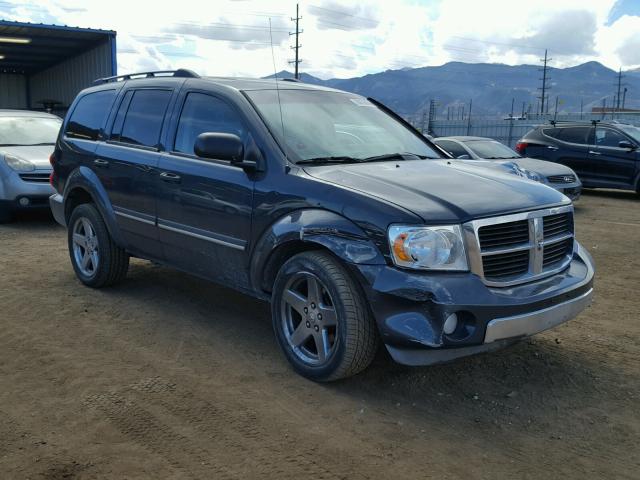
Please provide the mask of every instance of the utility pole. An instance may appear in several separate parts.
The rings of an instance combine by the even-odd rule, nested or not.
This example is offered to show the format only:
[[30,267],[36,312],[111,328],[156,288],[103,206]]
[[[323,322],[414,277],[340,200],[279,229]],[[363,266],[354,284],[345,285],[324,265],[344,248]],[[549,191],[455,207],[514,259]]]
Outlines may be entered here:
[[[548,58],[548,51],[549,50],[545,49],[545,54],[544,59],[541,59],[543,66],[542,70],[543,74],[541,81],[542,81],[542,85],[540,89],[541,91],[540,102],[541,100],[540,107],[540,113],[541,115],[545,113],[545,103],[548,96],[548,88],[547,83],[549,79],[547,74],[548,66],[548,62],[552,60],[551,58]],[[548,111],[548,104],[547,109]]]
[[299,4],[296,4],[296,14],[295,18],[290,19],[295,22],[295,32],[290,32],[289,35],[295,35],[295,45],[289,48],[295,50],[295,59],[289,62],[289,64],[295,64],[295,69],[294,78],[299,80],[299,64],[303,61],[299,59],[299,50],[302,46],[299,42],[299,35],[304,31],[299,29],[299,22],[302,18],[299,14]]
[[472,102],[472,98],[470,101],[468,116],[467,129],[467,136],[470,135],[471,127],[471,120]]
[[623,111],[625,108],[626,95],[627,91],[627,87],[625,87],[623,91],[622,106]]
[[617,80],[617,87],[616,106],[616,110],[620,110],[621,97],[622,79],[623,76],[621,71],[621,67],[620,67]]

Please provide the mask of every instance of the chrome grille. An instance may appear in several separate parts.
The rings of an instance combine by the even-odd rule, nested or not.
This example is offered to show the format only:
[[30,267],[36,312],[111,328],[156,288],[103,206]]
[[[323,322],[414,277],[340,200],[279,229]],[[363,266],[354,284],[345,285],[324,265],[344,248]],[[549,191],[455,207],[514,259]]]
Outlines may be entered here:
[[550,183],[563,184],[567,184],[576,182],[576,178],[575,175],[569,174],[565,175],[558,175],[548,176],[547,179]]
[[488,286],[507,286],[527,282],[553,274],[565,268],[571,260],[573,254],[574,240],[573,206],[561,207],[471,221],[464,225],[464,229],[469,250],[470,262],[472,271],[480,276]]
[[20,178],[24,181],[28,182],[47,183],[49,182],[50,173],[38,173],[33,172],[29,173],[23,173],[19,174]]

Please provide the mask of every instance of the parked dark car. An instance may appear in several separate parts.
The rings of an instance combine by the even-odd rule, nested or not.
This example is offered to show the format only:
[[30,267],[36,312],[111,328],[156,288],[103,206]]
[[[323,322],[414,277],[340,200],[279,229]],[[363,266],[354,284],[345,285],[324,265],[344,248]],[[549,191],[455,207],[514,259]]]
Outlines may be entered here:
[[563,193],[573,201],[577,200],[581,194],[582,185],[576,174],[568,167],[560,164],[537,159],[523,157],[510,148],[499,142],[490,138],[470,136],[437,137],[433,141],[455,158],[477,161],[486,161],[485,165],[491,168],[499,168],[510,173],[528,178],[545,184]]
[[577,173],[584,187],[591,188],[595,187],[632,190],[640,193],[640,153],[638,149],[640,142],[640,128],[628,124],[599,122],[583,123],[557,123],[537,127],[525,135],[516,145],[516,149],[521,155],[555,162],[568,166]]
[[325,381],[350,376],[368,367],[381,340],[395,360],[408,365],[431,364],[502,347],[573,318],[591,302],[594,269],[590,256],[574,238],[573,207],[565,195],[536,183],[443,157],[438,148],[380,103],[350,93],[288,81],[203,78],[181,69],[166,78],[152,72],[134,80],[129,76],[106,79],[79,94],[65,119],[53,157],[55,194],[49,199],[56,220],[67,227],[71,263],[79,280],[90,288],[110,286],[125,278],[130,256],[154,260],[271,302],[274,333],[287,358],[298,372],[314,380]]

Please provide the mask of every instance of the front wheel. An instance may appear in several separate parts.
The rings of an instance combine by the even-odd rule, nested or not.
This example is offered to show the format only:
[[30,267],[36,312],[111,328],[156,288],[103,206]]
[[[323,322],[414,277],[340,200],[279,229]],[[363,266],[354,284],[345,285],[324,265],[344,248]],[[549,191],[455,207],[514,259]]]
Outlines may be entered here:
[[112,239],[102,217],[94,205],[90,204],[82,204],[74,209],[69,221],[68,236],[68,244],[71,261],[77,277],[83,284],[95,288],[109,286],[119,282],[126,276],[129,264],[129,256],[124,249],[118,247]]
[[377,330],[366,304],[366,299],[353,278],[333,256],[324,252],[306,252],[294,256],[283,265],[278,274],[274,286],[272,302],[273,327],[278,341],[285,355],[296,371],[302,375],[316,381],[330,381],[355,375],[366,368],[371,362],[378,346]]

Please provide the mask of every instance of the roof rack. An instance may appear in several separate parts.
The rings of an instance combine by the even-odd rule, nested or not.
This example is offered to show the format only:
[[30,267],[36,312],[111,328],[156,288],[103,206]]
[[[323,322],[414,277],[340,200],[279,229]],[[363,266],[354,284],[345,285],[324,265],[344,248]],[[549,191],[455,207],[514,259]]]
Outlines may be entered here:
[[93,83],[97,85],[112,82],[123,81],[143,78],[166,77],[191,78],[200,78],[199,74],[187,69],[180,69],[176,70],[168,70],[134,73],[96,79]]
[[285,81],[298,83],[302,82],[298,79],[294,78],[282,78],[278,80]]
[[595,125],[595,124],[600,122],[600,120],[599,119],[587,120],[582,121],[582,120],[573,121],[567,120],[554,120],[553,119],[549,120],[550,124],[555,126],[557,124],[591,124]]

